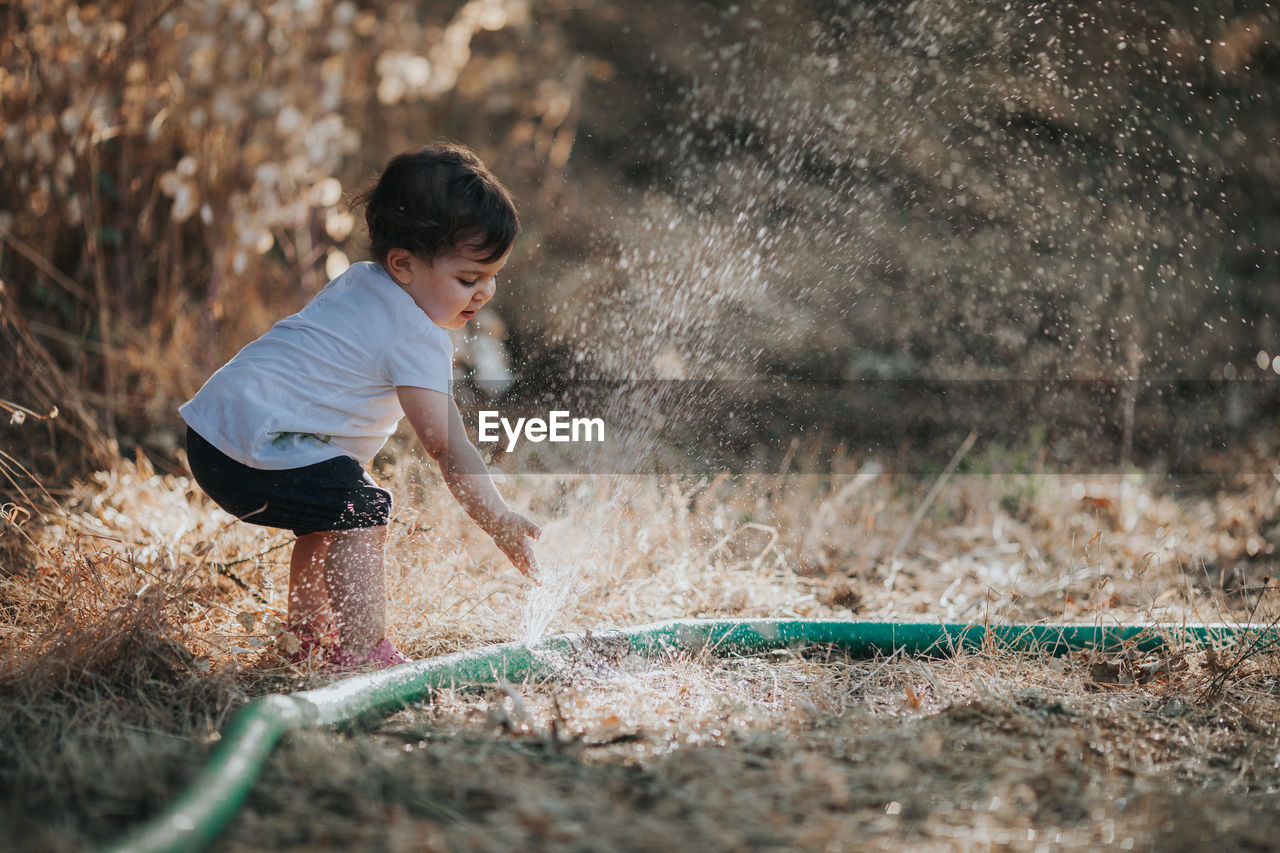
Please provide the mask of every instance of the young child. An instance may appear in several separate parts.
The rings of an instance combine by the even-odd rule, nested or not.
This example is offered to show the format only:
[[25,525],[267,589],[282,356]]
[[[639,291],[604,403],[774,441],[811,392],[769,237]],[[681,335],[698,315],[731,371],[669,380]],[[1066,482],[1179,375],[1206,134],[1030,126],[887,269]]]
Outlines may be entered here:
[[320,649],[337,666],[391,665],[407,661],[386,636],[383,547],[393,499],[363,469],[406,415],[457,501],[525,576],[538,576],[531,542],[541,534],[537,525],[507,508],[466,432],[451,394],[452,346],[445,329],[461,328],[491,299],[520,227],[511,196],[469,148],[440,142],[393,158],[374,186],[361,197],[375,261],[356,264],[333,280],[301,311],[280,321],[211,376],[180,412],[188,426],[187,449],[192,474],[209,496],[227,511],[248,522],[293,530],[297,536],[290,560],[288,627],[302,642],[299,661]]

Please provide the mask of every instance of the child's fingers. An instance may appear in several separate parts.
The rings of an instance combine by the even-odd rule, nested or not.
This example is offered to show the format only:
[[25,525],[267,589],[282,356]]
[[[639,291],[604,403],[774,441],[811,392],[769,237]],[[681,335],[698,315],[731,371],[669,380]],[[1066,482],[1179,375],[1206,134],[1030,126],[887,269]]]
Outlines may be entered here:
[[515,568],[523,575],[536,579],[538,567],[529,538],[521,536],[513,541],[500,543],[502,548]]
[[513,560],[518,570],[525,576],[531,579],[536,583],[540,583],[540,568],[533,554],[532,549],[526,545],[517,552],[517,559]]
[[521,515],[513,514],[516,527],[520,535],[529,537],[535,540],[539,538],[541,534],[541,530],[539,526],[529,519]]
[[539,567],[533,552],[532,543],[540,537],[541,533],[540,527],[528,519],[515,513],[509,513],[506,519],[508,524],[506,532],[496,537],[503,551],[506,552],[513,565],[524,575],[538,582]]
[[[530,538],[526,538],[521,542],[520,549],[522,557],[526,567],[526,575],[537,581],[539,575],[540,569],[532,547]],[[536,534],[531,534],[532,538],[536,538]],[[533,529],[537,531],[536,524]]]

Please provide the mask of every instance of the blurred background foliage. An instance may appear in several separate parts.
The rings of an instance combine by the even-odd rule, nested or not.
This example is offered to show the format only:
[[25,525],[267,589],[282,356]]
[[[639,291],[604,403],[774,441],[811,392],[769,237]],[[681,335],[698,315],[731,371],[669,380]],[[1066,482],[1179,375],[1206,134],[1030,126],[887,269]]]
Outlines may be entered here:
[[[393,153],[444,136],[469,143],[520,196],[526,231],[486,328],[504,338],[528,384],[570,374],[682,379],[1013,380],[1014,395],[1041,395],[1044,381],[1109,382],[1108,418],[1132,440],[1134,417],[1196,418],[1231,431],[1272,429],[1280,236],[1280,16],[1269,2],[1036,3],[693,0],[657,5],[601,0],[75,2],[19,0],[0,4],[0,283],[0,396],[15,421],[3,428],[10,478],[41,477],[54,484],[138,449],[171,461],[179,437],[176,408],[227,356],[305,301],[363,248],[364,233],[346,203]],[[1200,382],[1212,395],[1144,399],[1142,380]],[[852,430],[861,401],[847,395],[845,410],[812,416]],[[892,434],[895,408],[877,421]]]

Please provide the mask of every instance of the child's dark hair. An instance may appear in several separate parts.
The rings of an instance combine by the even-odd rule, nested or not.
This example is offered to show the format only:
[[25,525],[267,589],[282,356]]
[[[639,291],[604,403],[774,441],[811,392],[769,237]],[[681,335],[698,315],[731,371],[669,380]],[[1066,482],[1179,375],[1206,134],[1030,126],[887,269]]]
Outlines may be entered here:
[[356,199],[356,206],[363,205],[374,258],[382,264],[391,249],[402,248],[431,263],[443,254],[465,246],[481,254],[477,259],[488,264],[506,255],[521,230],[515,204],[510,194],[470,148],[450,142],[437,142],[392,158],[375,184]]

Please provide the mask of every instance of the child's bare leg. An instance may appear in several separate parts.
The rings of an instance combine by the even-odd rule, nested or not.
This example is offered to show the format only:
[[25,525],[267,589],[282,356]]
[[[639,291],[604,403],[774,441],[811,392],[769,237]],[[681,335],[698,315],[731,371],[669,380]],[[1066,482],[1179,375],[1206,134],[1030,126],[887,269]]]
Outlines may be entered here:
[[319,532],[300,536],[296,541],[291,555],[288,597],[288,623],[290,630],[315,637],[324,637],[332,628],[332,616],[325,574],[325,562],[330,543],[330,533]]
[[325,564],[325,577],[341,646],[347,651],[358,655],[370,652],[385,635],[385,591],[383,554],[386,526],[330,532],[331,539]]

